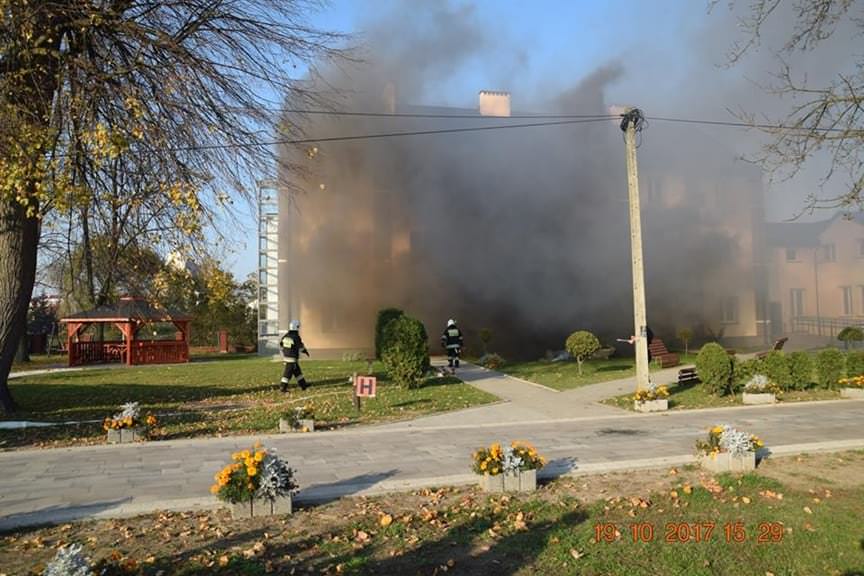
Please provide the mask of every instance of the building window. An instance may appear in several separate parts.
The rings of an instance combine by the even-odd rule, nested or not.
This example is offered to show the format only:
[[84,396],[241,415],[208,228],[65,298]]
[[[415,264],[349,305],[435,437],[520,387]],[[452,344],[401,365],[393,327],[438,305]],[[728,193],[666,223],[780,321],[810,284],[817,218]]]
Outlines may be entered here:
[[799,317],[805,315],[804,297],[806,292],[802,289],[791,289],[790,293],[791,295],[791,304],[790,309],[792,317]]
[[738,297],[728,297],[723,300],[721,315],[721,321],[724,323],[738,323]]
[[836,262],[836,255],[835,244],[831,244],[823,245],[822,248],[823,253],[823,257],[826,262]]
[[843,311],[843,315],[850,316],[853,314],[852,287],[847,286],[845,287],[841,287],[842,295]]
[[794,248],[786,248],[786,260],[789,262],[799,261],[798,260],[797,250]]

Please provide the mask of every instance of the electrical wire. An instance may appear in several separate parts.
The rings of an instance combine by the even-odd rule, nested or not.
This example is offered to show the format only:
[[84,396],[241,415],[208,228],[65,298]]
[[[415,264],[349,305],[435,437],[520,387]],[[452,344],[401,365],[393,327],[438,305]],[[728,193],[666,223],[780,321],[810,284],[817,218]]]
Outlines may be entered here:
[[[506,116],[484,116],[477,114],[429,113],[389,113],[383,112],[304,109],[263,108],[268,111],[313,115],[323,115],[351,117],[396,118],[439,119],[499,120],[518,119],[611,119],[620,118],[619,114],[599,114],[535,113],[521,114]],[[237,111],[249,110],[249,108],[239,107],[230,109]]]
[[647,120],[667,122],[720,126],[731,127],[754,128],[766,130],[791,131],[808,131],[831,132],[845,132],[849,130],[841,128],[823,127],[787,126],[780,124],[751,123],[726,121],[706,120],[679,118],[648,116]]

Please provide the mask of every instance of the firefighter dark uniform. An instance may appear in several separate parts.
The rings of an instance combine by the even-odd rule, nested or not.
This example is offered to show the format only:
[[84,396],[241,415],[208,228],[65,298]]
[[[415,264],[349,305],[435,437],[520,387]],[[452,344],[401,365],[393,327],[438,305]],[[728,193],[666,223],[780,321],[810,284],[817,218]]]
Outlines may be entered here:
[[456,325],[455,321],[451,319],[441,337],[442,346],[446,349],[448,357],[448,366],[451,368],[459,368],[459,357],[463,343],[463,337],[461,332]]
[[292,377],[296,377],[298,383],[301,389],[305,390],[309,385],[306,381],[299,364],[299,356],[301,352],[309,356],[309,354],[299,334],[299,324],[292,323],[290,327],[289,332],[284,335],[280,341],[280,346],[283,357],[284,366],[283,373],[281,380],[281,391],[286,392],[289,384]]

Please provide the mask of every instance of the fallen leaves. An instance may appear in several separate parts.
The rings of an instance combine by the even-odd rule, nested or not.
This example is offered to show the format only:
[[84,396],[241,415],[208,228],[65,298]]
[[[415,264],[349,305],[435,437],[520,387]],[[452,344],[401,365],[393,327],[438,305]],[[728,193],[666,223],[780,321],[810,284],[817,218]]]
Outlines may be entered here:
[[391,525],[393,521],[393,517],[389,514],[382,514],[380,517],[379,522],[381,526],[386,528],[387,527]]

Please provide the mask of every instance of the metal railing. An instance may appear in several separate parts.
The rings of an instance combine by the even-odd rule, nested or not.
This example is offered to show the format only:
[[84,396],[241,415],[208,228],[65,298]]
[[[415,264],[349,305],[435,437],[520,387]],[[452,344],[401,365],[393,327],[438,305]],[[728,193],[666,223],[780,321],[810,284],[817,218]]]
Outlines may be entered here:
[[791,332],[834,337],[846,327],[852,326],[864,329],[864,317],[860,316],[840,317],[825,317],[800,316],[791,318]]

